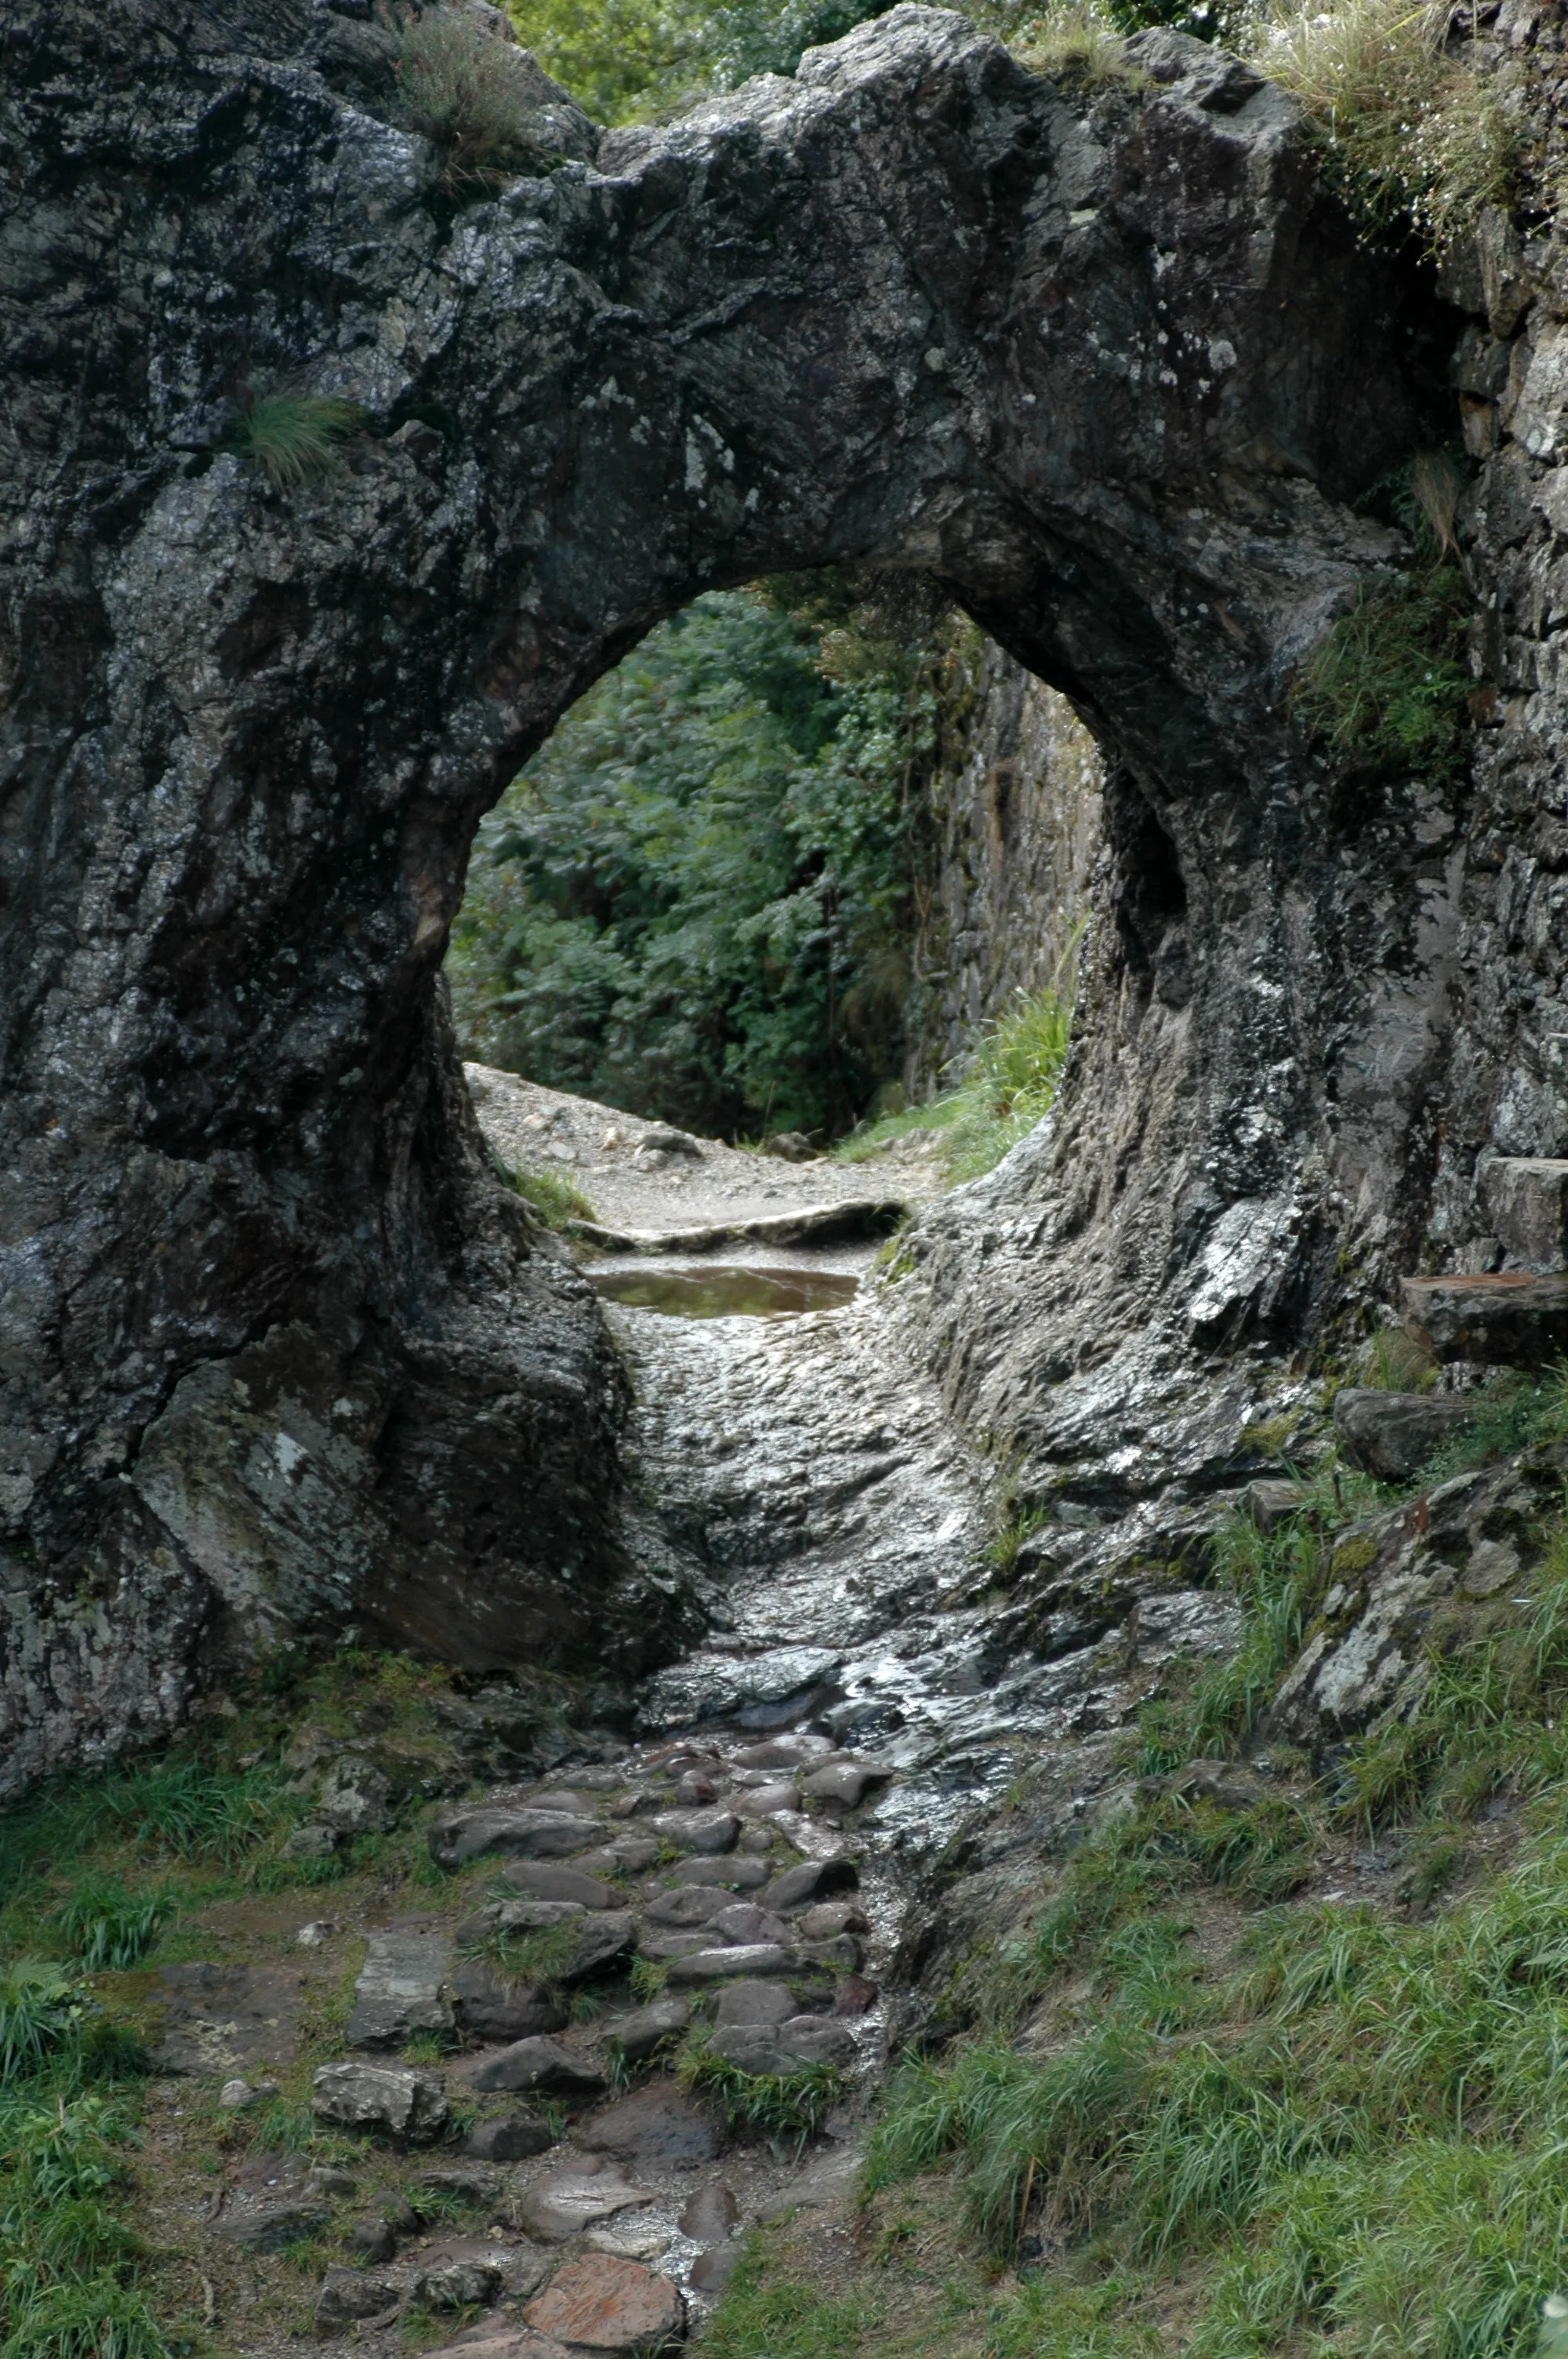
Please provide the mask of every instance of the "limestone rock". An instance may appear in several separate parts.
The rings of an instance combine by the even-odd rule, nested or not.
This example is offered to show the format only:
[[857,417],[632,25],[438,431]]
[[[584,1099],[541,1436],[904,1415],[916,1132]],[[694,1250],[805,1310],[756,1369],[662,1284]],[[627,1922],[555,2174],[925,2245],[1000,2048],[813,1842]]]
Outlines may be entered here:
[[805,1861],[784,1871],[768,1883],[762,1896],[764,1906],[777,1913],[785,1913],[835,1894],[858,1888],[859,1875],[853,1862],[844,1856],[823,1861]]
[[227,2211],[214,2224],[214,2232],[227,2240],[257,2252],[275,2253],[289,2244],[312,2235],[328,2224],[331,2214],[327,2207],[319,2201],[297,2200]]
[[697,2190],[682,2208],[677,2223],[681,2233],[698,2244],[711,2246],[730,2237],[740,2220],[740,2208],[732,2190],[721,2182],[711,2181]]
[[341,2127],[378,2131],[405,2143],[423,2142],[438,2136],[447,2128],[449,2107],[442,2078],[431,2071],[397,2066],[349,2062],[323,2065],[312,2076],[311,2109],[318,2118]]
[[654,2201],[652,2190],[639,2188],[624,2178],[617,2163],[589,2155],[574,2160],[532,2182],[520,2200],[521,2217],[531,2234],[547,2244],[560,2243],[597,2223]]
[[617,2046],[629,2064],[646,2063],[664,2042],[683,2031],[691,2018],[688,2004],[674,1994],[663,1995],[641,2009],[603,2020],[600,2036]]
[[1440,1360],[1535,1367],[1561,1356],[1568,1348],[1568,1276],[1544,1277],[1507,1271],[1466,1276],[1407,1277],[1400,1283],[1407,1326],[1412,1336]]
[[802,1780],[802,1791],[816,1799],[836,1801],[849,1809],[858,1808],[870,1791],[887,1781],[891,1773],[883,1767],[845,1758],[811,1770]]
[[783,1975],[799,1971],[801,1960],[795,1951],[776,1945],[763,1944],[705,1950],[671,1960],[669,1974],[672,1985],[714,1983],[734,1975],[760,1976]]
[[745,1978],[723,1984],[717,1995],[715,2019],[719,2027],[773,2026],[784,2022],[797,2011],[794,1997],[785,1984],[778,1981]]
[[314,2317],[319,2333],[336,2333],[358,2321],[385,2315],[413,2296],[414,2272],[405,2269],[393,2276],[384,2272],[335,2266],[328,2269],[317,2294]]
[[527,2307],[524,2316],[537,2331],[556,2337],[575,2349],[601,2354],[655,2354],[681,2335],[685,2322],[684,2303],[674,2285],[639,2264],[595,2254],[563,2267],[546,2292]]
[[602,1880],[578,1868],[551,1862],[512,1860],[501,1871],[503,1877],[525,1897],[550,1902],[574,1902],[589,1910],[605,1909],[614,1905],[611,1887]]
[[661,1840],[687,1851],[708,1854],[721,1854],[733,1849],[740,1831],[737,1818],[728,1810],[713,1810],[665,1813],[652,1821],[654,1831]]
[[402,2047],[411,2037],[424,2033],[445,2033],[451,2028],[454,2015],[445,1991],[452,1960],[452,1941],[442,1934],[384,1933],[369,1936],[365,1961],[355,1985],[354,2005],[345,2037],[351,2046],[369,2049]]
[[564,2028],[567,2019],[566,2010],[549,1991],[530,1984],[510,1982],[481,1959],[462,1962],[450,1975],[449,1986],[456,2022],[477,2040],[512,2043]]

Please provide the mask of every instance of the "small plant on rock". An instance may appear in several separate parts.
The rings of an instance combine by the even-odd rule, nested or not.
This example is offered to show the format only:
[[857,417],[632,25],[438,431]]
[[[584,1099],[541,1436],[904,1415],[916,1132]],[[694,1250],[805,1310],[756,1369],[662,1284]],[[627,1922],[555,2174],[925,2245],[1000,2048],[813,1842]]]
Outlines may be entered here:
[[297,488],[324,466],[341,443],[364,427],[367,413],[357,404],[336,397],[287,394],[258,397],[243,396],[240,419],[225,438],[222,447],[257,464],[276,490]]
[[837,2067],[820,2063],[786,2075],[751,2074],[712,2054],[700,2041],[688,2045],[678,2070],[681,2085],[688,2093],[717,2104],[731,2134],[752,2134],[804,2145],[844,2094],[844,2077]]
[[396,21],[396,114],[407,127],[431,141],[443,157],[440,185],[449,193],[497,182],[506,172],[542,159],[528,133],[535,69],[525,54],[476,13],[452,5],[410,9]]
[[558,1173],[519,1167],[505,1175],[506,1183],[535,1210],[547,1228],[563,1231],[578,1222],[597,1223],[598,1214],[593,1204],[575,1184]]

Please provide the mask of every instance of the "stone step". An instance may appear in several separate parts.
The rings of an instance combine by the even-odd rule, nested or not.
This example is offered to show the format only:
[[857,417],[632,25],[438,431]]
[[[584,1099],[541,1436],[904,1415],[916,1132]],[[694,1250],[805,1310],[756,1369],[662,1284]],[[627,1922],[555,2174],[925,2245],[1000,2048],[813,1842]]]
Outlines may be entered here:
[[1477,1173],[1478,1191],[1493,1232],[1511,1259],[1529,1271],[1553,1273],[1568,1269],[1568,1159],[1532,1158],[1498,1158],[1482,1166]]
[[1463,1361],[1511,1366],[1539,1366],[1568,1353],[1568,1274],[1543,1276],[1519,1271],[1404,1278],[1401,1287],[1407,1331],[1441,1362]]

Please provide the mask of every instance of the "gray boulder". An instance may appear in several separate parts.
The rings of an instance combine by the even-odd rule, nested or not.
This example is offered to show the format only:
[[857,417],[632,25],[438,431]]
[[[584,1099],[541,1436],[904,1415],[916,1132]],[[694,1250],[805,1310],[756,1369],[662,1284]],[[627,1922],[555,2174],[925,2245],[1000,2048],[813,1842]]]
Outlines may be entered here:
[[355,1985],[354,2004],[346,2035],[350,2046],[370,2049],[399,2047],[416,2034],[449,2032],[454,2017],[446,1989],[452,1956],[452,1941],[445,1935],[386,1933],[369,1936],[366,1958]]
[[710,2043],[711,2052],[750,2074],[786,2076],[820,2065],[844,2066],[853,2062],[859,2051],[856,2041],[845,2024],[832,2017],[796,2015],[775,2026],[753,2025],[718,2029]]
[[1475,1403],[1460,1396],[1346,1387],[1335,1396],[1334,1422],[1356,1462],[1368,1472],[1388,1482],[1405,1482],[1448,1440],[1474,1423]]
[[450,2112],[441,2075],[425,2069],[344,2061],[318,2068],[312,2078],[311,2108],[318,2119],[340,2127],[380,2132],[404,2143],[426,2142],[440,2136],[447,2126]]
[[470,2087],[481,2093],[520,2093],[531,2091],[568,2095],[597,2095],[606,2085],[604,2075],[587,2060],[551,2037],[532,2037],[517,2041],[495,2056],[482,2060],[466,2074]]
[[555,1810],[512,1807],[483,1806],[443,1814],[432,1825],[428,1839],[430,1854],[439,1866],[451,1870],[481,1856],[498,1854],[533,1858],[563,1858],[594,1844],[602,1831],[598,1821]]

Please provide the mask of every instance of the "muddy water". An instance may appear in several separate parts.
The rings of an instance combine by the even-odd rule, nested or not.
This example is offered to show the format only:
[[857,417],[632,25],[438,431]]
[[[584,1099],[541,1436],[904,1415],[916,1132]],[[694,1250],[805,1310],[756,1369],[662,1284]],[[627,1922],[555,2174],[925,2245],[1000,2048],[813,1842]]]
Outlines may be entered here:
[[859,1282],[856,1275],[820,1269],[776,1268],[701,1263],[677,1267],[640,1266],[591,1272],[589,1280],[601,1298],[626,1306],[693,1320],[736,1316],[773,1318],[836,1309],[854,1297]]

